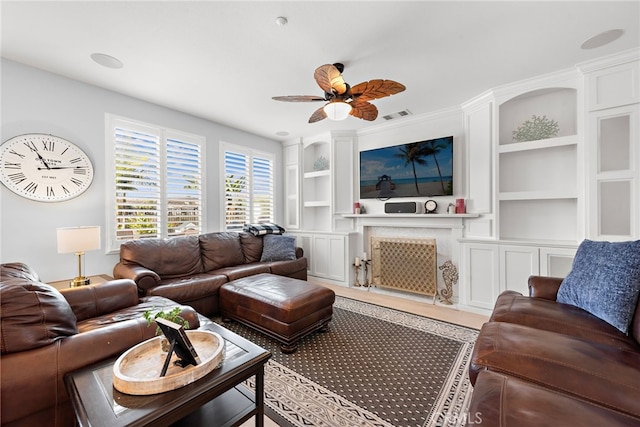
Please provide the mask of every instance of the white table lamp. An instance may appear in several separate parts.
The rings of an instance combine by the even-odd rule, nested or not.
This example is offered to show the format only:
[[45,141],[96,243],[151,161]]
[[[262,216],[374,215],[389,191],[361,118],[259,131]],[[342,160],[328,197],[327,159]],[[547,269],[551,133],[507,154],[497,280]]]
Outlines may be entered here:
[[87,226],[83,227],[77,227],[57,228],[57,253],[75,253],[78,258],[78,276],[71,281],[71,287],[81,286],[90,284],[90,280],[84,276],[82,258],[85,252],[88,251],[100,249],[101,245],[101,235],[99,226]]

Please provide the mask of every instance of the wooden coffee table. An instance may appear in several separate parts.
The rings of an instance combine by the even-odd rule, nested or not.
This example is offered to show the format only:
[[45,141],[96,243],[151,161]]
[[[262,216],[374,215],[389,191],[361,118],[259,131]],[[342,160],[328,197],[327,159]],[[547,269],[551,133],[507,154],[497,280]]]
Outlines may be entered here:
[[[237,426],[254,416],[256,426],[263,426],[264,414],[264,365],[271,356],[271,353],[234,333],[216,324],[211,324],[204,327],[221,335],[226,341],[225,357],[221,367],[214,370],[204,377],[184,387],[168,392],[146,396],[136,396],[123,394],[113,388],[112,381],[114,359],[96,364],[69,374],[65,376],[66,387],[80,426],[123,426],[168,425],[174,423],[179,426]],[[253,392],[240,383],[255,375],[256,393]]]

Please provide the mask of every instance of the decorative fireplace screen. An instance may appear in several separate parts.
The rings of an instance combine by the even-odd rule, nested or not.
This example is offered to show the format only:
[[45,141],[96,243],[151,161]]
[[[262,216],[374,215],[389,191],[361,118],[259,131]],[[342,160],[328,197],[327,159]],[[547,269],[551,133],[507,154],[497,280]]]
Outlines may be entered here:
[[435,239],[422,239],[371,237],[372,260],[372,285],[384,287],[433,296],[434,300],[437,293],[437,255]]

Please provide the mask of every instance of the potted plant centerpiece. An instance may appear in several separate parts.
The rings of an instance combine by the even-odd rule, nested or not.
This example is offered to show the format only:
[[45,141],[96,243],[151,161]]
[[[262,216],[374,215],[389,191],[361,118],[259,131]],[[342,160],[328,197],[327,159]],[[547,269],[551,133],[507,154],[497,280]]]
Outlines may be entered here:
[[[187,322],[182,316],[181,318],[182,309],[179,307],[175,307],[169,311],[162,310],[158,311],[153,314],[153,310],[147,310],[143,313],[143,317],[147,320],[149,327],[153,323],[155,323],[155,319],[162,318],[170,321],[182,326],[185,330],[189,328],[188,320]],[[169,343],[165,338],[162,342],[162,347],[163,351],[169,351]],[[156,335],[161,335],[162,331],[156,323]]]

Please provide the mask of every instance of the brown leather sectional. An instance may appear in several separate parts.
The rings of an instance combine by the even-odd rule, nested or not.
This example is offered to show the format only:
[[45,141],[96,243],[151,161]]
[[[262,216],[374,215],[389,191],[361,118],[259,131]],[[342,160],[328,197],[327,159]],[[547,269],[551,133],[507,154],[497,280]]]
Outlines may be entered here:
[[470,379],[474,387],[467,425],[510,426],[533,426],[546,425],[569,426],[640,426],[640,307],[636,308],[628,336],[606,322],[577,307],[556,302],[556,295],[563,279],[533,276],[529,279],[530,297],[511,291],[504,292],[498,298],[490,320],[482,328],[475,345],[469,371]]
[[136,284],[130,280],[115,280],[95,285],[57,290],[51,286],[40,282],[37,273],[21,262],[0,265],[1,343],[0,382],[0,411],[2,426],[72,426],[75,420],[63,381],[65,374],[108,358],[116,356],[135,345],[154,336],[156,328],[148,325],[142,315],[147,310],[171,309],[177,306],[182,307],[182,314],[192,329],[209,320],[199,315],[191,308],[159,296],[139,298]]
[[114,278],[131,278],[137,285],[141,296],[162,296],[192,307],[199,313],[209,317],[220,313],[219,291],[222,284],[245,277],[265,273],[304,280],[307,280],[307,261],[301,248],[296,248],[296,260],[260,262],[263,249],[263,237],[246,232],[214,232],[200,235],[179,237],[170,239],[143,239],[122,243],[120,250],[120,261],[113,269]]

